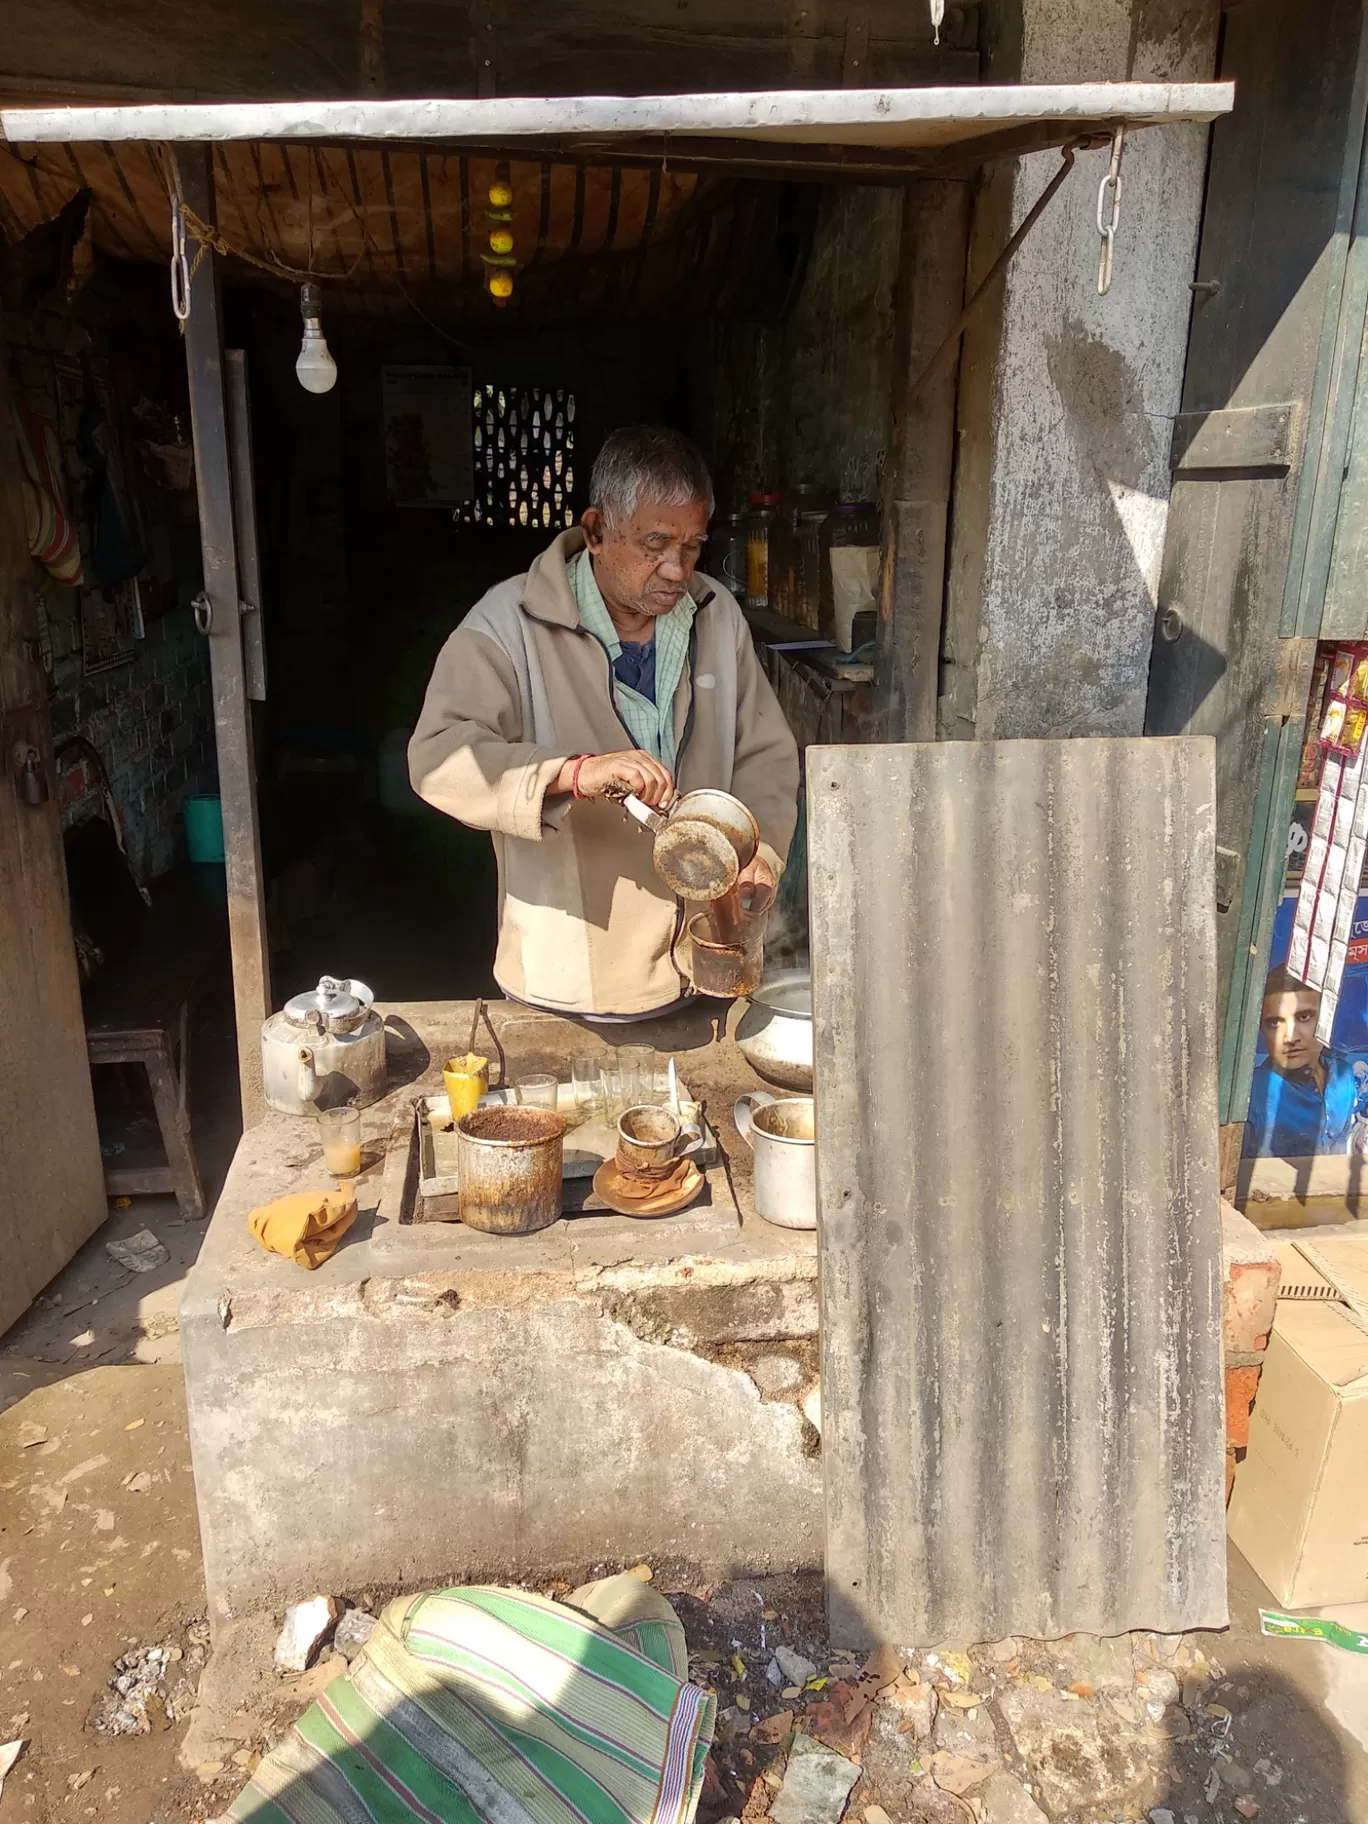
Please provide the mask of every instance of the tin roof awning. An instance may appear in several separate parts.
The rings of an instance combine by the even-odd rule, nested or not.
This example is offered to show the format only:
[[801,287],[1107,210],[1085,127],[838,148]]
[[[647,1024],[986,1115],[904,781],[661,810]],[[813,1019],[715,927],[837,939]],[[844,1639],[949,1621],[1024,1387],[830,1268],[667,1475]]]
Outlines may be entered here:
[[984,162],[1127,129],[1216,119],[1234,107],[1233,83],[1112,83],[786,91],[626,97],[605,96],[138,105],[0,109],[0,133],[11,143],[271,141],[426,143],[474,151],[501,148],[515,155],[626,163],[667,161],[681,168],[737,167],[758,171],[900,176],[943,175]]

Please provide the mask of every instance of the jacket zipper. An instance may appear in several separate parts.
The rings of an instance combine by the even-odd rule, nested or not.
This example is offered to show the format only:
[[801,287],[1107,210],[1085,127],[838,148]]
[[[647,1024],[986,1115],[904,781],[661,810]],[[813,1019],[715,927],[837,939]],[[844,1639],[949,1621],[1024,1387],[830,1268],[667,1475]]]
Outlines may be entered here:
[[[530,610],[525,601],[520,600],[520,608],[535,624],[574,633],[590,640],[602,655],[605,661],[608,704],[629,743],[634,746],[634,737],[623,720],[617,706],[613,684],[612,662],[607,650],[590,630],[581,625],[571,628],[547,621]],[[715,599],[715,591],[696,602],[695,621],[691,624],[688,658],[691,693],[685,726],[676,749],[674,773],[677,780],[686,745],[694,727],[696,702],[696,688],[693,683],[697,650],[697,615]]]
[[[690,703],[685,726],[676,750],[674,773],[677,781],[684,750],[694,726],[696,701],[696,687],[693,683],[697,650],[697,615],[715,599],[715,592],[711,592],[696,604],[695,620],[691,626],[688,658],[691,689]],[[605,659],[608,700],[611,709],[630,744],[634,738],[622,719],[617,707],[613,683],[612,661],[605,647],[589,629],[579,626],[560,630],[573,632],[591,640]],[[677,899],[673,931],[668,952],[671,964],[675,969],[685,994],[693,993],[693,984],[678,962],[677,945],[684,930],[686,911],[685,901]],[[554,628],[558,624],[549,622],[532,612],[524,601],[520,601],[521,608],[535,624]]]

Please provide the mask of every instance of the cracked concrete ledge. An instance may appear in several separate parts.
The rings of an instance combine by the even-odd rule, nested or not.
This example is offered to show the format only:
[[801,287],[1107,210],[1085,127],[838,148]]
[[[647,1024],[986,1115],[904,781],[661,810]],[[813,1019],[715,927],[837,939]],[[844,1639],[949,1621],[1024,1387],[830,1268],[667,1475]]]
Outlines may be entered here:
[[410,1326],[340,1311],[331,1323],[265,1326],[236,1333],[190,1325],[185,1337],[193,1448],[211,1608],[218,1619],[285,1602],[318,1588],[345,1589],[398,1578],[410,1585],[459,1578],[513,1578],[647,1558],[707,1580],[763,1570],[810,1568],[821,1562],[823,1508],[818,1439],[798,1404],[815,1380],[815,1332],[788,1344],[712,1342],[711,1353],[654,1338],[579,1296],[530,1306],[421,1316]]

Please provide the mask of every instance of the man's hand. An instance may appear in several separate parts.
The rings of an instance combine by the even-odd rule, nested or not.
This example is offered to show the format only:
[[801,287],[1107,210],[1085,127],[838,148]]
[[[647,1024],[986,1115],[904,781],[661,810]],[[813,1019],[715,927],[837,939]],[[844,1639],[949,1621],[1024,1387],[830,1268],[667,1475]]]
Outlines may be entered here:
[[652,808],[661,808],[672,800],[675,788],[670,769],[642,750],[624,750],[619,752],[570,759],[564,762],[553,788],[553,792],[569,794],[577,785],[579,797],[591,800],[603,800],[622,796],[624,791],[632,793]]
[[767,887],[772,890],[776,887],[775,875],[768,861],[761,854],[757,853],[738,876],[738,887],[750,884]]

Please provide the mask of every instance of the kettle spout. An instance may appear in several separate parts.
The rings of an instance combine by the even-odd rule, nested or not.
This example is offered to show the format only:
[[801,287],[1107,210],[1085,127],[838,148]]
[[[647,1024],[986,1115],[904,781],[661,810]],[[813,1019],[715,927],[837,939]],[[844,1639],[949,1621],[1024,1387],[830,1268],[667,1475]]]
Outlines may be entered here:
[[316,1072],[314,1054],[309,1047],[300,1047],[298,1054],[297,1092],[299,1100],[306,1103],[313,1101],[318,1091],[319,1083]]

